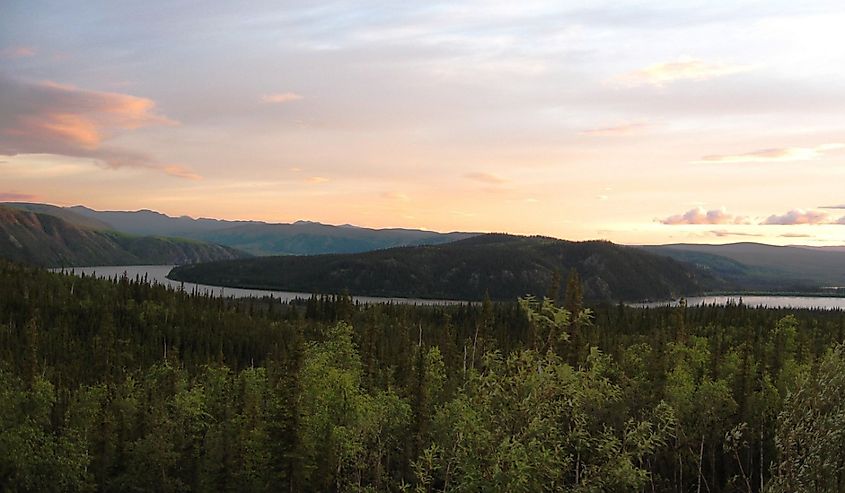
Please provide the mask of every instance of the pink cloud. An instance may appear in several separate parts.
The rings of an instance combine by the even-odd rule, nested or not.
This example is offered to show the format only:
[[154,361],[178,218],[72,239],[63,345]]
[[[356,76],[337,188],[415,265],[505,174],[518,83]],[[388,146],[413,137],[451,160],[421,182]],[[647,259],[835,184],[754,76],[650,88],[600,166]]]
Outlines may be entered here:
[[845,144],[839,143],[830,143],[821,145],[814,147],[792,147],[763,149],[740,154],[714,155],[704,156],[698,163],[748,163],[771,162],[781,162],[804,161],[817,159],[832,151],[845,149]]
[[659,221],[663,224],[670,225],[700,225],[707,224],[711,225],[716,224],[748,224],[747,218],[730,214],[723,209],[706,210],[702,207],[698,207],[681,214],[668,217]]
[[782,215],[771,215],[761,224],[768,225],[793,225],[816,224],[830,224],[829,216],[826,213],[815,211],[799,209],[793,209]]
[[709,233],[717,237],[757,237],[764,236],[761,234],[752,233],[746,232],[736,231],[720,230],[714,230]]
[[6,202],[25,201],[29,201],[36,200],[38,196],[31,194],[12,192],[0,192],[0,201]]
[[261,96],[261,100],[266,103],[276,104],[280,104],[304,99],[303,96],[297,93],[291,92],[284,92],[282,93],[276,93],[266,94]]
[[105,145],[110,139],[122,133],[149,126],[176,125],[174,121],[158,113],[153,100],[120,93],[91,91],[52,82],[30,82],[0,77],[0,154],[9,155],[42,153],[95,159],[104,168],[117,169],[127,167],[143,168],[160,171],[172,176],[193,179],[199,176],[180,166],[160,163],[147,153]]
[[12,46],[0,50],[0,58],[9,59],[24,58],[34,56],[36,53],[36,49],[32,47],[26,46]]
[[640,133],[652,125],[640,122],[635,122],[633,123],[627,123],[613,126],[601,127],[586,130],[579,132],[581,135],[590,136],[625,136]]

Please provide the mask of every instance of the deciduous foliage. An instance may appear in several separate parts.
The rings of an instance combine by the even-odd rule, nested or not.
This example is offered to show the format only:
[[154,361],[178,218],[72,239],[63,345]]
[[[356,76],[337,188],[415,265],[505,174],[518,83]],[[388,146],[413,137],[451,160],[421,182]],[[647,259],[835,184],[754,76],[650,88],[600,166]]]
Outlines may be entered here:
[[845,372],[845,315],[838,311],[754,309],[741,305],[652,309],[599,305],[573,313],[549,299],[447,306],[357,305],[347,296],[318,296],[285,304],[273,299],[226,300],[176,291],[138,279],[78,278],[0,262],[0,490],[18,492],[41,491],[290,491],[842,491]]

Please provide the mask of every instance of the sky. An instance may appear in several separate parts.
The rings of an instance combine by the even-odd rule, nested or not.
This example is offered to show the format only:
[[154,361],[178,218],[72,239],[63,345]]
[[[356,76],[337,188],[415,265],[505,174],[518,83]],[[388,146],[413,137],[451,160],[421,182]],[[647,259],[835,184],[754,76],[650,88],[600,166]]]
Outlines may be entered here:
[[151,209],[174,215],[287,222],[305,220],[365,226],[539,234],[574,240],[605,239],[625,244],[763,242],[775,244],[845,245],[845,5],[838,1],[502,1],[395,2],[375,1],[82,1],[0,0],[0,201],[28,201],[116,210]]

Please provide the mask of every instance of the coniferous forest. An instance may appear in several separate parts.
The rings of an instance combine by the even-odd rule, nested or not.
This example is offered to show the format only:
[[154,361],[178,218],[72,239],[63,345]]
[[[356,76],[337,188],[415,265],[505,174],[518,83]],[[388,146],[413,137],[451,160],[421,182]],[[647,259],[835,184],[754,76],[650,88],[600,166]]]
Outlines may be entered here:
[[319,297],[284,304],[272,299],[229,300],[180,292],[137,279],[83,279],[0,261],[0,484],[4,491],[153,491],[411,491],[416,492],[543,491],[744,492],[845,491],[845,312],[759,309],[741,305],[646,309],[617,305],[583,306],[575,274],[564,287],[550,287],[550,299],[440,306],[389,304],[356,305],[347,296]]

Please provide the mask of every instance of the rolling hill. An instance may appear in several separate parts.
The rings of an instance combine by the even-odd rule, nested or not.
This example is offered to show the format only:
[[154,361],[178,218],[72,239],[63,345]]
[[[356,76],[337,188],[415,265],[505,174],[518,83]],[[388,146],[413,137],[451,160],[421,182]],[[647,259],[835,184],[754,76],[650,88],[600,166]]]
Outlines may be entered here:
[[721,245],[687,244],[677,244],[642,247],[647,251],[692,264],[740,290],[775,291],[817,291],[822,287],[845,286],[845,251],[838,247],[775,246],[757,243],[744,242]]
[[356,295],[474,300],[481,300],[486,292],[495,300],[512,300],[527,293],[541,296],[546,293],[556,270],[566,275],[570,268],[577,268],[582,278],[585,298],[594,301],[662,299],[698,293],[714,286],[711,278],[672,259],[604,241],[571,242],[549,238],[486,234],[442,245],[402,247],[364,253],[308,256],[279,256],[216,262],[177,267],[170,274],[171,279],[215,285],[310,292],[337,293],[345,290]]
[[110,265],[156,264],[178,264],[240,258],[248,255],[231,248],[203,242],[173,238],[129,235],[100,229],[98,225],[84,221],[73,223],[74,217],[61,218],[56,215],[0,206],[0,257],[19,262],[48,267]]
[[401,246],[440,244],[471,237],[475,233],[441,233],[432,231],[396,228],[376,229],[344,225],[338,226],[306,221],[299,221],[292,223],[270,223],[258,221],[231,221],[205,218],[173,217],[150,210],[128,211],[98,211],[83,206],[59,207],[42,204],[6,203],[11,207],[54,215],[76,224],[81,220],[88,220],[99,229],[108,229],[129,234],[179,237],[200,240],[236,248],[254,255],[309,255],[329,253],[355,253]]

